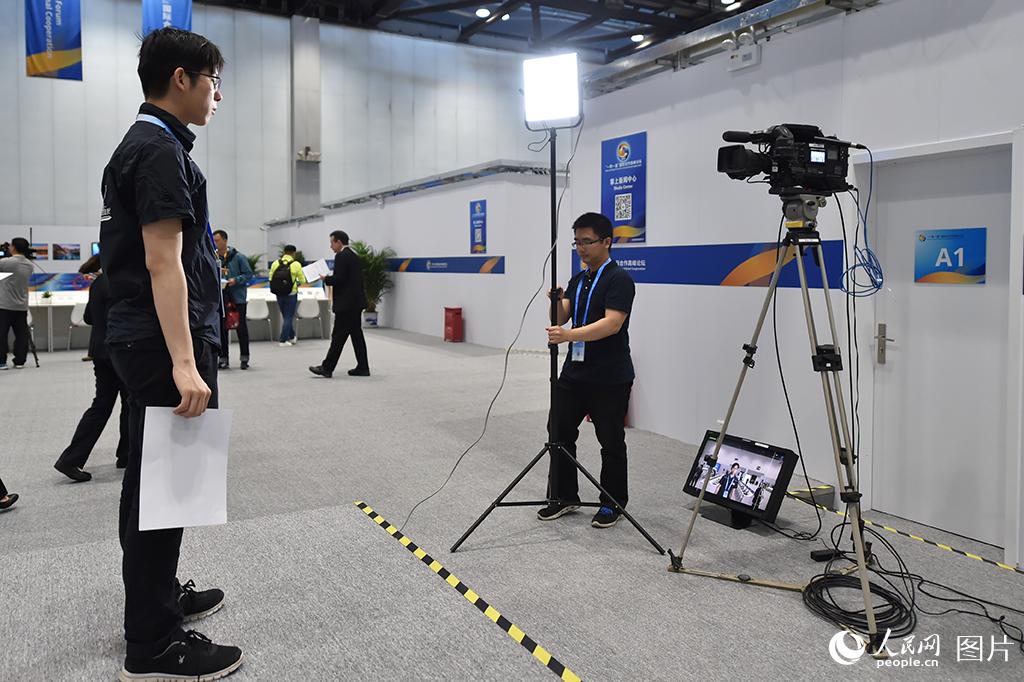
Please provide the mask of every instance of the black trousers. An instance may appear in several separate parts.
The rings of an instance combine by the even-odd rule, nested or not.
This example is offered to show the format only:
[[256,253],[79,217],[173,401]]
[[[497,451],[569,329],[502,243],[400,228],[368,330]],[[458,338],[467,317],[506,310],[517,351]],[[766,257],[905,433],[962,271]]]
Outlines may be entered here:
[[116,453],[117,460],[126,462],[129,446],[129,425],[130,421],[128,399],[127,395],[110,359],[94,358],[93,362],[96,386],[94,399],[91,405],[82,416],[70,443],[58,459],[57,464],[63,466],[84,467],[95,445],[103,431],[112,413],[115,402],[120,394],[121,400],[120,421],[120,436]]
[[12,329],[14,333],[13,362],[16,366],[25,364],[29,349],[29,330],[27,322],[28,311],[0,309],[0,363],[6,363],[8,352],[8,334]]
[[[601,449],[602,465],[599,479],[602,487],[624,507],[628,501],[627,470],[627,453],[624,425],[632,384],[608,385],[578,384],[561,380],[556,384],[553,409],[557,422],[549,416],[549,439],[554,443],[560,443],[572,456],[576,458],[576,442],[579,435],[579,427],[586,415],[590,414]],[[578,470],[571,460],[562,453],[552,453],[549,468],[548,499],[579,503]],[[612,504],[605,494],[600,494],[602,504]]]
[[321,366],[329,371],[334,372],[347,340],[351,335],[353,348],[356,356],[357,368],[364,369],[369,369],[365,339],[361,325],[361,311],[341,311],[335,313],[335,319],[331,337],[331,344],[327,354]]
[[[152,338],[141,341],[111,345],[111,356],[116,370],[129,394],[130,412],[128,465],[124,475],[120,502],[119,533],[123,552],[122,571],[125,593],[125,609],[124,624],[128,658],[149,658],[161,653],[180,630],[183,615],[178,600],[176,574],[183,529],[139,531],[139,491],[145,408],[149,406],[176,407],[181,400],[172,378],[172,361],[162,338]],[[217,348],[209,343],[193,338],[196,363],[200,375],[212,391],[209,407],[216,408],[218,404],[217,375]]]
[[[233,303],[239,314],[239,322],[236,330],[240,352],[240,360],[249,360],[249,333],[246,315],[247,303]],[[221,319],[221,328],[220,333],[221,343],[219,355],[221,359],[227,360],[229,356],[229,343],[228,330],[226,324],[226,317]],[[226,313],[228,307],[228,300],[225,296],[224,303]]]

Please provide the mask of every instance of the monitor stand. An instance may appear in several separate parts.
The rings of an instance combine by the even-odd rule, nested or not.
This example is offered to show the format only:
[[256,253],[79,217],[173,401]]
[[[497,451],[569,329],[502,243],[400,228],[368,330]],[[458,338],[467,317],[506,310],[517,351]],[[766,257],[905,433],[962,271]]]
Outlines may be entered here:
[[722,507],[715,505],[708,505],[701,508],[700,513],[702,517],[719,524],[728,526],[734,529],[744,529],[750,526],[755,517],[747,513]]

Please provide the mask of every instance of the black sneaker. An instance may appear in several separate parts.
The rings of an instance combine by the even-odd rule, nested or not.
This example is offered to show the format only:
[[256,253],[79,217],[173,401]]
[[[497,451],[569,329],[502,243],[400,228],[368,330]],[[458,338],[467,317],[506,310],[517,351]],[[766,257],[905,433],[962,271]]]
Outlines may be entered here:
[[183,585],[178,584],[179,594],[178,599],[183,611],[183,622],[191,622],[205,617],[214,613],[222,608],[224,601],[224,591],[217,589],[212,589],[196,592],[194,580],[190,580]]
[[351,369],[347,372],[349,376],[370,376],[370,372],[368,368],[355,367]]
[[556,519],[567,514],[575,512],[579,508],[579,504],[573,504],[559,503],[555,502],[540,510],[536,513],[539,519],[547,521]]
[[0,510],[4,510],[9,508],[13,506],[17,501],[19,499],[19,495],[15,493],[10,493],[4,497],[0,497]]
[[92,475],[78,467],[67,465],[63,465],[59,462],[53,466],[56,470],[76,482],[85,482],[92,479]]
[[149,659],[138,659],[126,658],[119,678],[120,682],[137,682],[141,681],[158,682],[173,680],[191,680],[202,682],[217,680],[229,675],[241,666],[243,660],[242,651],[238,647],[217,645],[203,635],[195,631],[184,632],[159,655]]
[[591,525],[596,528],[607,528],[615,525],[618,521],[621,515],[621,511],[615,510],[607,506],[602,506],[592,520]]
[[249,368],[249,361],[247,360],[241,360],[240,363],[240,369],[243,370],[248,370]]
[[225,359],[222,359],[218,361],[218,369],[229,369],[230,365],[229,366],[229,361]]
[[324,368],[321,366],[310,366],[309,371],[318,376],[326,378],[330,378],[333,376],[333,372]]

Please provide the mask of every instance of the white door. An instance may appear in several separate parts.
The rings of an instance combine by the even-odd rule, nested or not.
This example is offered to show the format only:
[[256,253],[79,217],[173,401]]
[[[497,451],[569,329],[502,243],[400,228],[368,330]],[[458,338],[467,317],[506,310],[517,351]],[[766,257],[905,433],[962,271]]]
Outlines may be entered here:
[[[875,246],[884,269],[886,289],[876,296],[876,323],[886,323],[888,342],[885,365],[878,363],[874,345],[870,354],[875,363],[875,390],[872,483],[874,509],[998,546],[1004,546],[1006,453],[1005,426],[1008,270],[1011,159],[1009,146],[951,156],[902,161],[876,169]],[[914,268],[917,230],[967,228],[987,227],[986,283],[968,285],[915,283]]]

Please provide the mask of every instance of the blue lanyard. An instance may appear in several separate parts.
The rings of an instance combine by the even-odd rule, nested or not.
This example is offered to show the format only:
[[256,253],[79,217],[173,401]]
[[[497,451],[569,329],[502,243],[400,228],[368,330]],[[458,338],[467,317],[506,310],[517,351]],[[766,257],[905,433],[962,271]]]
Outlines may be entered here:
[[576,293],[574,307],[574,313],[576,316],[574,320],[574,326],[582,326],[586,325],[592,296],[599,280],[604,270],[611,261],[609,257],[598,270],[596,275],[590,286],[586,302],[586,306],[582,320],[578,317],[580,292],[583,286],[583,280],[585,276],[581,277]]

